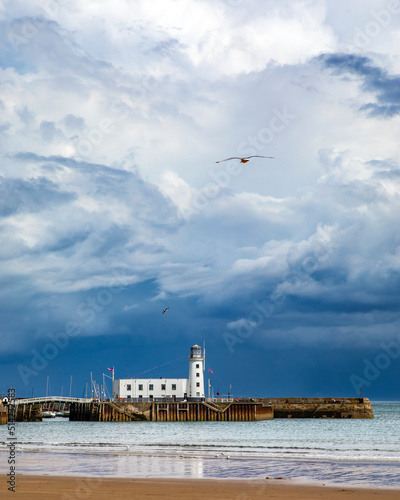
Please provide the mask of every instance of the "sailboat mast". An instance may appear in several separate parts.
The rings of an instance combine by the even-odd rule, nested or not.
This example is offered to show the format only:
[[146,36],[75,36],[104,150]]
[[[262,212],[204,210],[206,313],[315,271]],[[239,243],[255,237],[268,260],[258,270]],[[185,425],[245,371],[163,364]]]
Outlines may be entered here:
[[90,371],[91,387],[91,396],[93,400],[93,384],[92,371]]

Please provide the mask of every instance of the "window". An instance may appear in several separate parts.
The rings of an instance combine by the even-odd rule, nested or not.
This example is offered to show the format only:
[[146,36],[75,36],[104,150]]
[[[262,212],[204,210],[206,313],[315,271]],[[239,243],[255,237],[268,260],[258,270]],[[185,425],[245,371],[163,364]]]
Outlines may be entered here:
[[153,399],[153,395],[149,395],[149,398],[152,399]]
[[196,392],[196,396],[199,397],[200,397],[200,393],[198,392]]
[[198,369],[199,368],[199,364],[196,364],[196,368]]
[[140,391],[144,390],[143,389],[143,385],[141,384],[139,384],[138,389]]
[[131,397],[131,395],[127,395],[127,398],[130,399]]
[[196,375],[196,377],[200,377],[200,373],[197,372]]
[[127,384],[127,391],[130,391],[131,389],[131,384]]
[[144,397],[141,395],[139,395],[139,399],[142,399]]
[[196,387],[200,387],[200,383],[198,381],[196,384]]
[[149,384],[149,389],[150,391],[154,390],[153,385],[154,384]]
[[161,384],[161,390],[164,391],[166,390],[166,384]]
[[172,384],[172,390],[175,391],[176,389],[176,384]]

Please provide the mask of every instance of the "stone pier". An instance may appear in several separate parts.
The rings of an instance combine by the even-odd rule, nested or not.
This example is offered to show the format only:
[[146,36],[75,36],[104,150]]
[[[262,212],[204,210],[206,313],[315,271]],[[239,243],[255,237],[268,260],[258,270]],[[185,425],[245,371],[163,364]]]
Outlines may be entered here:
[[273,410],[272,406],[250,401],[242,402],[234,402],[160,402],[148,403],[108,402],[72,403],[70,410],[70,421],[138,421],[142,420],[149,421],[251,421],[264,420],[273,418]]

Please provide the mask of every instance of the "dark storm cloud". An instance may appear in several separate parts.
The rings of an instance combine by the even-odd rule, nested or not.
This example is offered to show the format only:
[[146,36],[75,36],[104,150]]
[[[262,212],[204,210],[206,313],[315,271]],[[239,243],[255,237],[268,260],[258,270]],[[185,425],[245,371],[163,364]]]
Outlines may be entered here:
[[11,178],[4,178],[0,177],[0,216],[8,216],[17,212],[33,212],[56,205],[69,202],[76,198],[74,194],[60,191],[59,187],[54,183],[43,177],[27,180]]
[[39,164],[45,169],[54,170],[63,166],[83,176],[87,182],[83,184],[85,192],[104,200],[110,200],[114,197],[118,198],[136,213],[136,222],[146,220],[151,223],[154,227],[173,228],[182,224],[178,221],[176,208],[169,199],[162,195],[158,187],[146,181],[136,172],[122,169],[117,166],[113,168],[103,164],[57,156],[44,156],[29,152],[19,152],[12,157],[17,161]]
[[351,54],[333,54],[331,55],[324,55],[317,58],[328,68],[341,75],[355,75],[361,78],[363,82],[361,87],[364,92],[369,92],[375,94],[377,103],[367,103],[361,106],[360,110],[367,111],[370,117],[391,118],[400,113],[400,75],[392,75],[386,70],[378,66],[368,57]]

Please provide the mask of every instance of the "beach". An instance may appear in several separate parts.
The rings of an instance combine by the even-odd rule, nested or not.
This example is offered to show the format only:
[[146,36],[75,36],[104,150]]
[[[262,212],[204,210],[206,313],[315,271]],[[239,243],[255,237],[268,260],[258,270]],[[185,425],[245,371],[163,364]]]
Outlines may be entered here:
[[142,479],[120,478],[96,478],[20,475],[17,480],[15,493],[7,492],[8,496],[3,495],[7,491],[6,476],[2,477],[1,498],[7,498],[37,500],[44,500],[57,498],[62,500],[77,499],[86,499],[107,500],[111,498],[142,499],[150,500],[154,499],[173,500],[201,499],[230,500],[285,499],[310,500],[323,498],[327,500],[350,499],[376,500],[377,498],[391,500],[397,500],[400,496],[400,490],[346,487],[316,486],[309,484],[299,484],[289,481],[259,479],[255,480],[215,479]]

